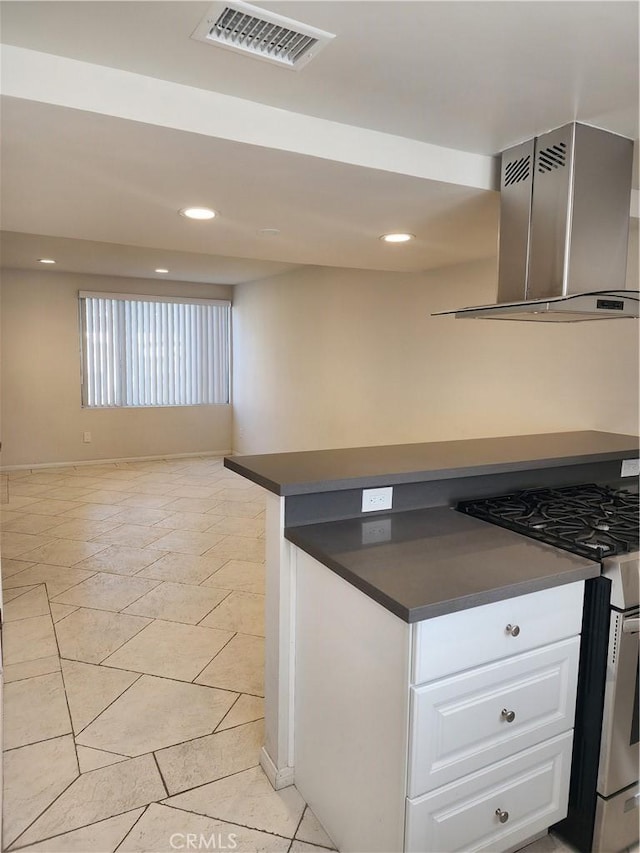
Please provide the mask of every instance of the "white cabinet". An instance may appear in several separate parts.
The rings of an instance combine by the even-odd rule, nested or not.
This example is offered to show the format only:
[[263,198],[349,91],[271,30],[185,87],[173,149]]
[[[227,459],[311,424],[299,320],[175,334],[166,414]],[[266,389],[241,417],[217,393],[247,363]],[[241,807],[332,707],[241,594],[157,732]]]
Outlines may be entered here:
[[411,733],[408,796],[413,797],[433,789],[572,728],[574,719],[579,648],[579,637],[574,637],[515,657],[451,676],[430,684],[411,688]]
[[583,581],[548,589],[456,612],[417,623],[414,627],[412,682],[419,684],[462,670],[505,658],[566,638],[578,635],[581,629],[583,590]]
[[568,797],[584,582],[578,582],[426,620],[410,626],[306,553],[292,545],[295,595],[295,743],[295,784],[342,853],[447,853],[483,850],[500,853],[513,850],[565,816]]
[[584,583],[579,582],[420,622],[413,631],[412,675],[415,682],[410,689],[409,759],[404,850],[425,853],[490,850],[495,853],[512,849],[566,816],[575,711]]
[[407,826],[405,849],[409,853],[439,853],[443,851],[460,851],[464,853],[485,850],[494,853],[512,848],[565,816],[571,761],[572,735],[570,731],[495,764],[457,782],[440,788],[433,792],[407,802]]

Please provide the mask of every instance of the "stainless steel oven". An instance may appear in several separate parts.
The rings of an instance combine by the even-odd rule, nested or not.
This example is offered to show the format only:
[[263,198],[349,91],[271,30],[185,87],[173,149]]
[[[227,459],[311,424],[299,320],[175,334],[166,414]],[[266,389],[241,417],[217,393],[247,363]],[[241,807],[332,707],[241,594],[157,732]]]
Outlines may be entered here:
[[593,843],[593,850],[607,853],[624,849],[638,841],[640,810],[639,766],[640,757],[638,692],[639,688],[640,594],[640,559],[636,553],[614,561],[603,561],[603,575],[612,579],[611,607],[602,728],[598,769],[596,810]]

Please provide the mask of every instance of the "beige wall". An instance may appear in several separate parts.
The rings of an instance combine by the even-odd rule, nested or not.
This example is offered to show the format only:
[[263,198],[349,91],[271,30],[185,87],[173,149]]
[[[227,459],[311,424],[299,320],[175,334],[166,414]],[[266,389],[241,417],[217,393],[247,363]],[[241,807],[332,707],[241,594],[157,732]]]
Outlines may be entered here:
[[[495,261],[475,263],[424,274],[402,274],[316,268],[294,271],[260,282],[237,286],[234,297],[234,449],[244,453],[410,442],[581,429],[638,432],[638,328],[632,320],[566,324],[458,320],[430,317],[431,312],[494,301],[496,289]],[[637,277],[637,260],[630,270],[629,288]]]
[[[180,407],[101,410],[82,409],[80,398],[80,340],[78,326],[78,290],[163,295],[186,295],[209,298],[230,298],[232,287],[67,274],[48,271],[38,272],[3,270],[0,293],[1,327],[0,350],[0,419],[2,447],[1,466],[80,461],[213,451],[226,452],[231,448],[231,406]],[[92,444],[84,444],[81,437],[84,431],[92,432]]]

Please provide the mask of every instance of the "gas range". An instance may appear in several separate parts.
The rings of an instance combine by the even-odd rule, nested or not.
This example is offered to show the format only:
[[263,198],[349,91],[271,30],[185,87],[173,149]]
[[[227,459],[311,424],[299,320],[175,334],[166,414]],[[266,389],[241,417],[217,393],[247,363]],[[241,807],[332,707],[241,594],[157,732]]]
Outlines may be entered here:
[[476,517],[592,559],[597,560],[638,551],[639,543],[639,500],[637,488],[615,488],[607,485],[587,484],[567,487],[529,490],[498,497],[461,502],[457,509]]

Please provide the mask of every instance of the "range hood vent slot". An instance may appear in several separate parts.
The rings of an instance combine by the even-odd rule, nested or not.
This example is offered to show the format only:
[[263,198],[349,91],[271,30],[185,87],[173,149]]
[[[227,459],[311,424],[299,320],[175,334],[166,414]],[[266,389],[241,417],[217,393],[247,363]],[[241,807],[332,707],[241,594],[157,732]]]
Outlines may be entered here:
[[193,34],[192,38],[293,69],[299,69],[308,63],[335,35],[243,2],[215,2]]
[[528,154],[527,156],[520,158],[509,163],[505,166],[504,175],[504,183],[506,187],[529,179],[530,173],[530,162],[531,158]]
[[566,166],[566,149],[567,147],[565,142],[561,142],[556,145],[551,146],[543,149],[538,152],[537,168],[540,173],[551,171],[558,168],[562,168]]

